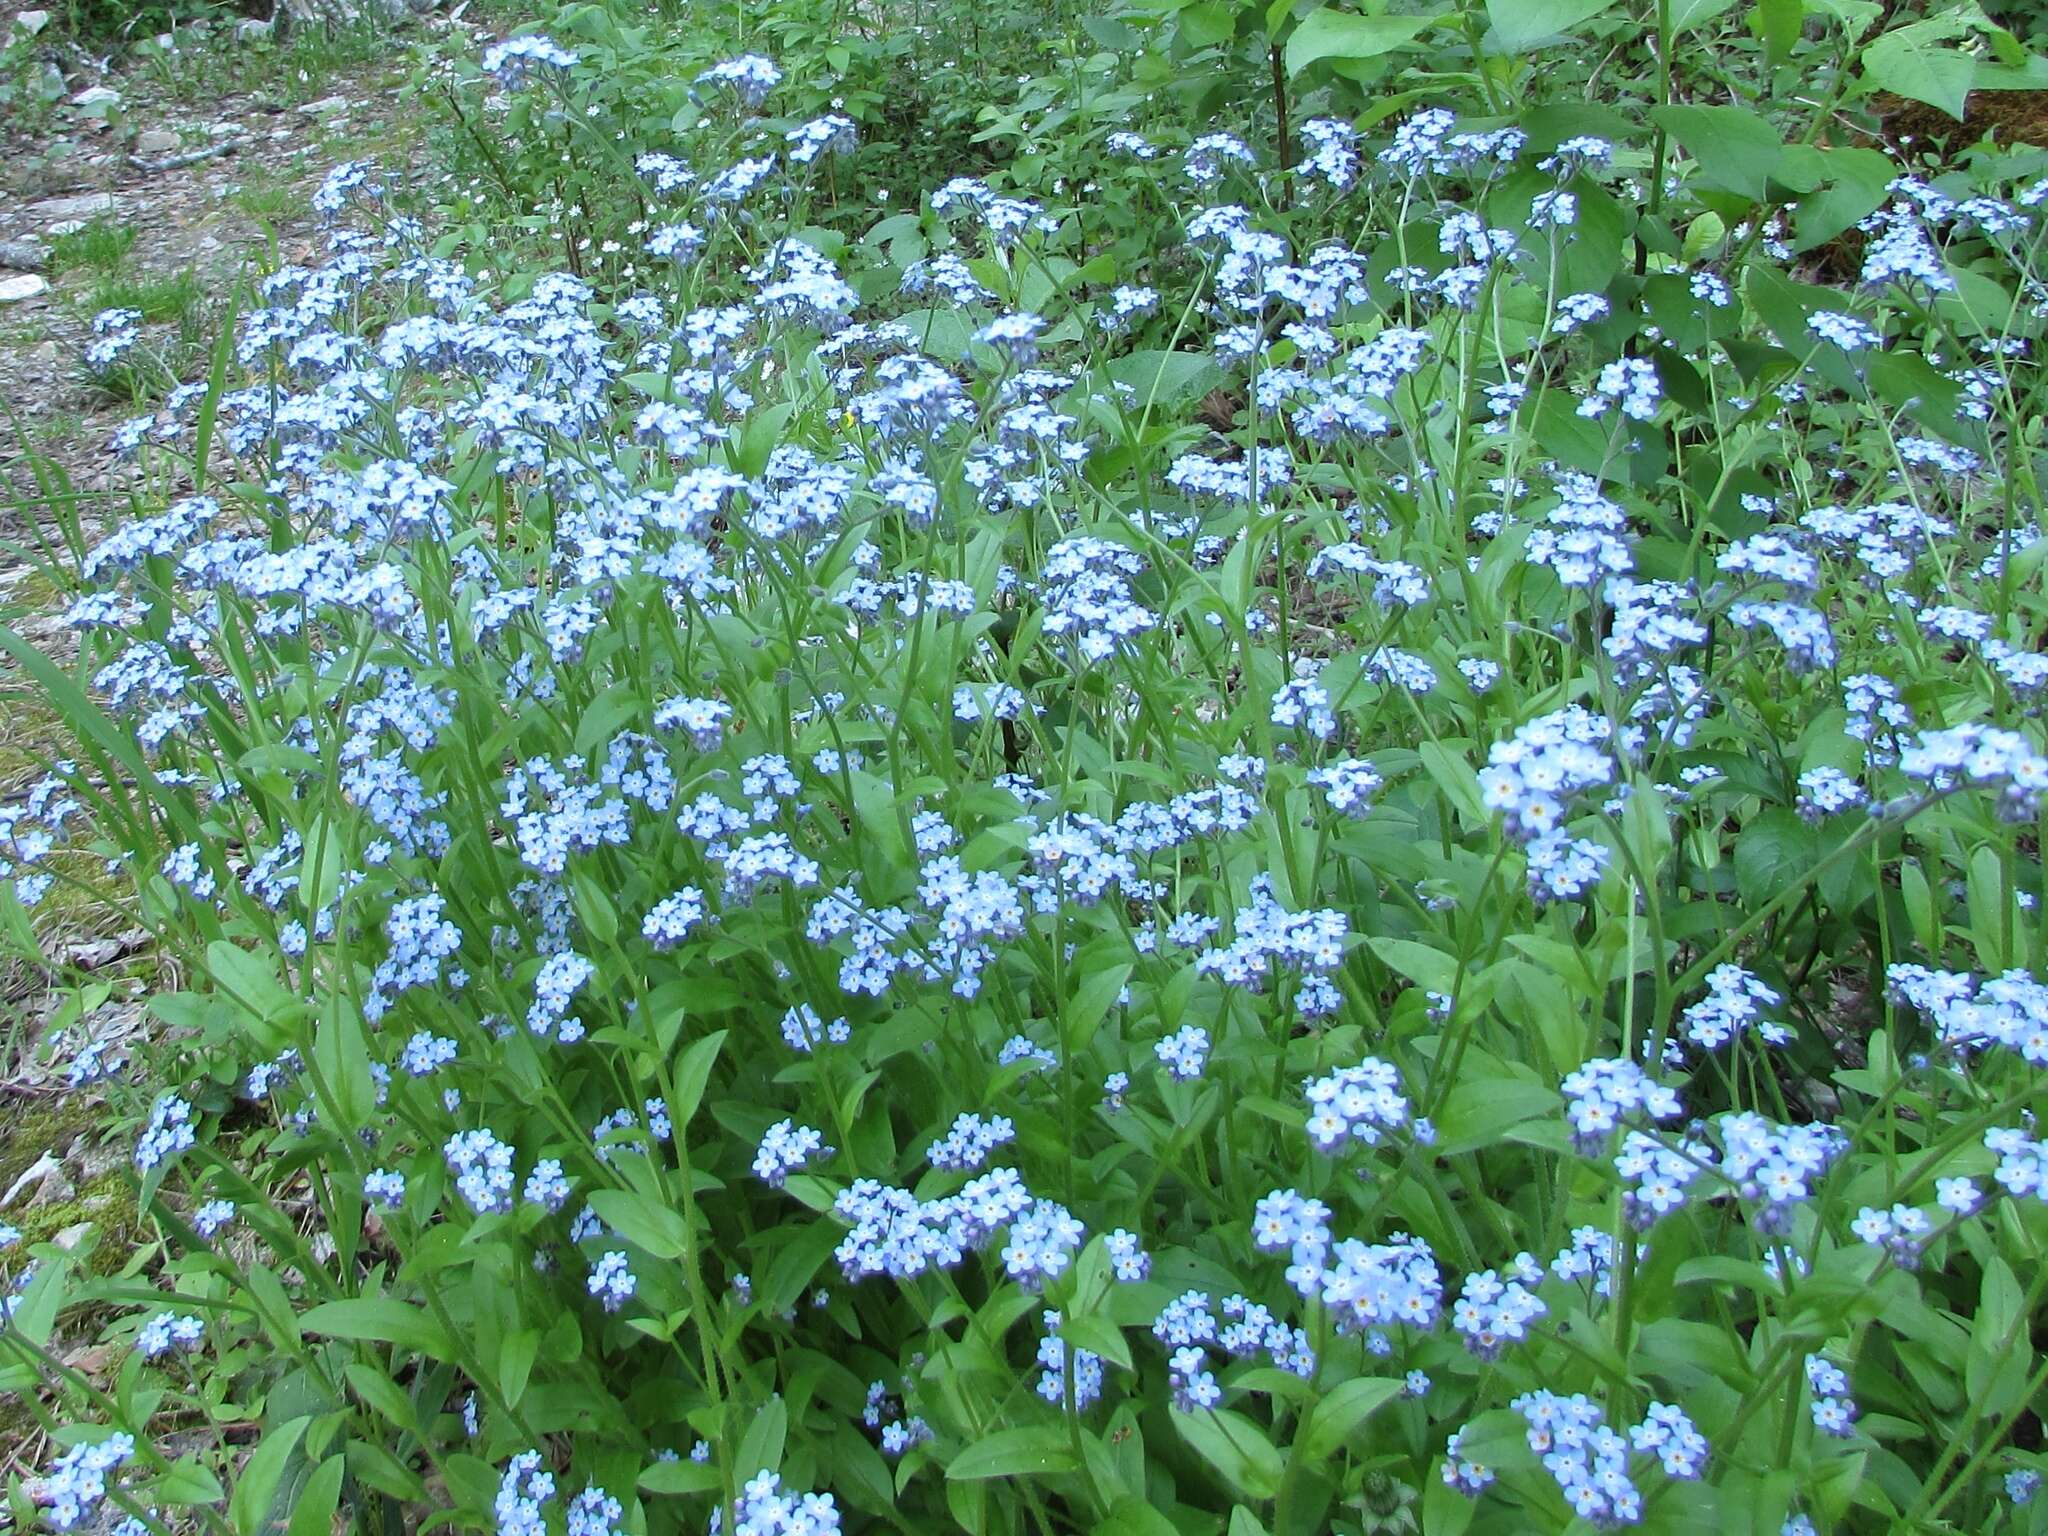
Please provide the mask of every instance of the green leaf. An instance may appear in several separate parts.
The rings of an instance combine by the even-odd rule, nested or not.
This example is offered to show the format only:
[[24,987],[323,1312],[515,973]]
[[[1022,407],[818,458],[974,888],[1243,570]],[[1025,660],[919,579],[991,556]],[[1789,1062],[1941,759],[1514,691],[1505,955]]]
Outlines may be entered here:
[[1093,1536],[1180,1536],[1180,1528],[1150,1504],[1135,1498],[1125,1498],[1114,1504],[1106,1518],[1094,1527]]
[[328,999],[314,1036],[313,1057],[344,1125],[366,1125],[375,1101],[375,1087],[370,1070],[367,1041],[358,1009],[346,996],[338,993]]
[[264,1051],[274,1053],[290,1042],[283,1021],[297,1007],[297,999],[283,986],[271,957],[255,954],[223,939],[209,943],[206,950],[206,971],[217,989],[233,1003],[251,1039]]
[[1105,368],[1112,380],[1133,390],[1140,406],[1149,402],[1170,403],[1199,397],[1224,384],[1224,375],[1208,352],[1144,350],[1110,360]]
[[589,1205],[599,1218],[626,1240],[658,1258],[672,1261],[681,1259],[688,1248],[688,1234],[682,1216],[633,1191],[612,1189],[595,1191],[590,1196]]
[[1085,1049],[1100,1024],[1120,995],[1132,972],[1132,966],[1123,965],[1091,974],[1076,988],[1060,1022],[1062,1037],[1070,1053]]
[[391,1297],[345,1299],[316,1305],[299,1318],[304,1333],[354,1340],[390,1343],[443,1361],[452,1361],[457,1351],[438,1321],[423,1310]]
[[1367,16],[1326,7],[1313,12],[1296,26],[1285,48],[1285,66],[1291,76],[1313,63],[1328,59],[1360,59],[1381,56],[1408,44],[1417,34],[1433,24],[1435,18],[1424,16]]
[[679,1460],[671,1462],[656,1462],[643,1469],[636,1484],[642,1492],[663,1495],[679,1495],[709,1492],[719,1488],[721,1481],[720,1473],[714,1465]]
[[1613,0],[1487,0],[1486,9],[1494,39],[1506,53],[1519,54],[1541,45],[1569,41],[1565,34],[1580,23],[1608,8]]
[[333,899],[339,887],[340,875],[348,860],[341,828],[325,815],[317,814],[311,818],[301,839],[305,852],[301,863],[300,897],[312,911],[322,911]]
[[1078,1464],[1065,1432],[1053,1426],[1032,1426],[995,1432],[965,1449],[947,1466],[945,1475],[950,1482],[1024,1476],[1038,1476],[1074,1470]]
[[500,1347],[498,1366],[498,1385],[507,1402],[515,1408],[523,1396],[539,1349],[540,1332],[533,1328],[522,1328],[506,1333]]
[[918,336],[921,349],[940,359],[956,361],[964,357],[970,349],[974,327],[968,317],[955,310],[934,308],[907,312],[898,318]]
[[1788,61],[1800,37],[1805,17],[1804,0],[1757,0],[1755,13],[1757,29],[1765,44],[1767,62],[1775,66]]
[[1321,1399],[1310,1411],[1302,1427],[1295,1454],[1311,1467],[1336,1455],[1365,1420],[1402,1392],[1403,1382],[1384,1378],[1356,1378],[1345,1382]]
[[215,1475],[195,1458],[188,1455],[172,1464],[148,1489],[148,1499],[175,1506],[191,1506],[217,1503],[226,1495]]
[[1375,936],[1368,941],[1374,953],[1391,968],[1415,984],[1434,991],[1451,993],[1459,963],[1454,957],[1432,946],[1411,940]]
[[1896,29],[1871,42],[1861,54],[1864,79],[1877,88],[1936,107],[1960,123],[1976,70],[1976,60],[1942,43],[1953,31],[1952,25],[1935,18]]
[[228,1519],[239,1536],[260,1536],[266,1527],[273,1500],[285,1472],[311,1420],[303,1415],[271,1429],[242,1466],[229,1504]]
[[1669,23],[1674,33],[1700,27],[1731,10],[1737,0],[1672,0],[1669,12]]
[[386,1372],[361,1361],[350,1361],[344,1369],[349,1386],[363,1403],[389,1424],[406,1432],[417,1432],[417,1413],[411,1400]]
[[1818,857],[1818,832],[1786,807],[1773,807],[1752,820],[1737,838],[1734,860],[1738,892],[1746,906],[1758,907],[1804,882]]
[[323,1461],[306,1482],[291,1513],[287,1536],[331,1536],[333,1519],[338,1507],[346,1464],[343,1454],[336,1453]]
[[1438,791],[1444,794],[1465,824],[1474,829],[1486,826],[1490,819],[1479,784],[1477,773],[1464,758],[1452,752],[1440,742],[1426,740],[1417,747],[1418,756]]
[[1084,1349],[1109,1362],[1127,1369],[1134,1368],[1128,1344],[1119,1328],[1107,1318],[1099,1315],[1067,1316],[1061,1324],[1060,1336],[1075,1349]]
[[1214,1468],[1232,1488],[1245,1497],[1262,1500],[1275,1498],[1284,1471],[1282,1458],[1262,1429],[1243,1415],[1224,1409],[1190,1412],[1173,1407],[1171,1417],[1184,1440]]
[[727,1032],[720,1030],[693,1043],[682,1055],[675,1068],[668,1108],[675,1135],[679,1138],[692,1119],[702,1100],[709,1076]]
[[787,1407],[778,1395],[756,1412],[741,1443],[734,1467],[735,1478],[744,1481],[760,1471],[778,1469],[781,1464],[788,1423]]
[[1697,164],[1700,183],[1755,201],[1766,199],[1768,178],[1784,150],[1779,131],[1757,113],[1741,107],[1666,106],[1653,109],[1649,116],[1684,147]]
[[1439,1135],[1438,1156],[1449,1156],[1493,1143],[1519,1124],[1560,1109],[1558,1093],[1543,1084],[1516,1078],[1497,1077],[1462,1080],[1450,1090],[1436,1119]]

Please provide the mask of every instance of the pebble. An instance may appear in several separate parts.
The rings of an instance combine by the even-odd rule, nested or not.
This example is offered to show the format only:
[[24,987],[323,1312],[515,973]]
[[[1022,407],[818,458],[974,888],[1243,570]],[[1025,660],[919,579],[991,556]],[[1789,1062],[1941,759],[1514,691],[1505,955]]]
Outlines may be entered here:
[[122,94],[117,90],[104,86],[94,86],[80,92],[72,98],[72,106],[86,108],[101,106],[118,106],[122,99]]
[[0,1208],[11,1206],[22,1193],[31,1186],[38,1184],[50,1173],[61,1173],[61,1162],[51,1153],[46,1151],[42,1156],[19,1175],[0,1198]]
[[173,153],[180,148],[182,141],[180,134],[166,130],[150,130],[139,134],[135,140],[134,151],[137,155],[149,157]]
[[30,205],[28,212],[46,220],[86,219],[116,212],[117,200],[113,193],[100,192],[44,200]]
[[346,96],[335,95],[303,104],[297,109],[300,115],[314,119],[344,115],[349,109],[351,104]]
[[49,285],[45,279],[38,274],[29,273],[0,278],[0,304],[17,303],[40,296],[47,291]]

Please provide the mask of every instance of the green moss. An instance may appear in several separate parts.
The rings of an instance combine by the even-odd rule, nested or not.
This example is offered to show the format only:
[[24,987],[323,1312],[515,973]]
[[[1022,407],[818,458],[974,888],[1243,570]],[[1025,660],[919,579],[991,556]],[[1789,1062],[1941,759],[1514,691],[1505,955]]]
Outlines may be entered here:
[[[97,1119],[94,1105],[80,1094],[33,1102],[21,1109],[11,1108],[0,1127],[0,1194],[45,1152],[61,1153],[79,1133],[92,1127]],[[10,1218],[15,1225],[22,1225],[21,1220]]]
[[59,1233],[80,1223],[92,1223],[96,1237],[85,1269],[95,1276],[110,1276],[119,1272],[144,1234],[132,1184],[124,1172],[116,1170],[88,1183],[72,1198],[35,1207],[10,1218],[21,1229],[25,1243],[49,1242]]

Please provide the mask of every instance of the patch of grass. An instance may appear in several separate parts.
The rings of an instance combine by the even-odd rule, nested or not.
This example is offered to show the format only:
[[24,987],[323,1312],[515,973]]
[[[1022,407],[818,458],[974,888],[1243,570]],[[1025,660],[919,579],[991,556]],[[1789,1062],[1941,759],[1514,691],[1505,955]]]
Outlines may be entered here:
[[231,204],[266,231],[273,233],[281,227],[307,217],[310,208],[309,195],[288,179],[264,168],[237,187],[230,197]]
[[51,244],[50,261],[52,274],[88,269],[109,278],[121,268],[137,237],[136,228],[99,216],[77,230],[57,237]]
[[330,93],[336,75],[358,76],[402,57],[401,33],[368,17],[355,23],[303,26],[290,31],[281,43],[265,36],[247,42],[234,38],[231,26],[220,26],[204,40],[182,44],[176,54],[153,53],[149,64],[173,98],[196,102],[218,97],[229,91],[269,93],[294,106]]
[[195,271],[189,268],[179,273],[108,279],[95,285],[91,299],[95,310],[118,308],[138,311],[145,324],[184,323],[188,314],[200,305],[204,297],[204,289]]

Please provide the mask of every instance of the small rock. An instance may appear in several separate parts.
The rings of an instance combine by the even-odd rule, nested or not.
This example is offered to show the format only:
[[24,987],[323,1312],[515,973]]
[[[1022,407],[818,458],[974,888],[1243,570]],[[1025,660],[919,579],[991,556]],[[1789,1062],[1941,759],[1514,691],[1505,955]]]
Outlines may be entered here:
[[245,18],[237,22],[234,32],[236,42],[247,43],[263,40],[270,37],[273,29],[271,21],[257,18]]
[[230,120],[221,120],[208,125],[207,132],[209,136],[215,138],[232,137],[242,132],[241,125]]
[[14,1180],[0,1200],[0,1209],[12,1206],[25,1190],[37,1185],[36,1196],[30,1200],[32,1205],[41,1199],[40,1185],[51,1173],[62,1175],[62,1165],[53,1153],[47,1151]]
[[22,36],[36,36],[49,24],[50,12],[43,10],[26,10],[18,13],[14,19],[14,28]]
[[345,96],[335,95],[301,105],[298,110],[301,115],[313,119],[322,119],[346,114],[351,104]]
[[32,362],[40,366],[51,366],[62,362],[62,350],[54,339],[42,343],[32,349],[29,355]]
[[46,232],[52,239],[74,233],[86,227],[86,221],[78,219],[65,219],[50,225]]
[[28,212],[48,220],[87,219],[115,212],[119,203],[113,193],[100,192],[48,199],[30,205]]
[[64,1364],[71,1369],[93,1378],[105,1377],[119,1362],[123,1353],[118,1346],[111,1344],[93,1344],[73,1349],[61,1357]]
[[69,1252],[75,1251],[93,1230],[93,1224],[89,1222],[79,1222],[66,1227],[55,1234],[51,1239],[52,1243],[62,1251]]
[[39,275],[30,273],[11,276],[0,280],[0,304],[17,303],[40,296],[48,290],[48,282]]
[[80,92],[72,98],[72,106],[80,108],[111,107],[120,105],[123,95],[117,90],[104,86],[94,86]]
[[209,235],[202,238],[199,242],[199,250],[210,252],[220,249],[221,243],[217,237]]
[[118,1171],[126,1164],[130,1155],[118,1147],[87,1146],[80,1148],[74,1148],[71,1159],[77,1168],[79,1177],[89,1184],[96,1183],[109,1174]]
[[28,1203],[31,1207],[46,1206],[74,1198],[77,1192],[75,1184],[59,1164],[46,1172]]
[[180,134],[166,130],[151,130],[140,133],[135,140],[134,151],[137,155],[150,157],[172,153],[180,148],[182,141]]

